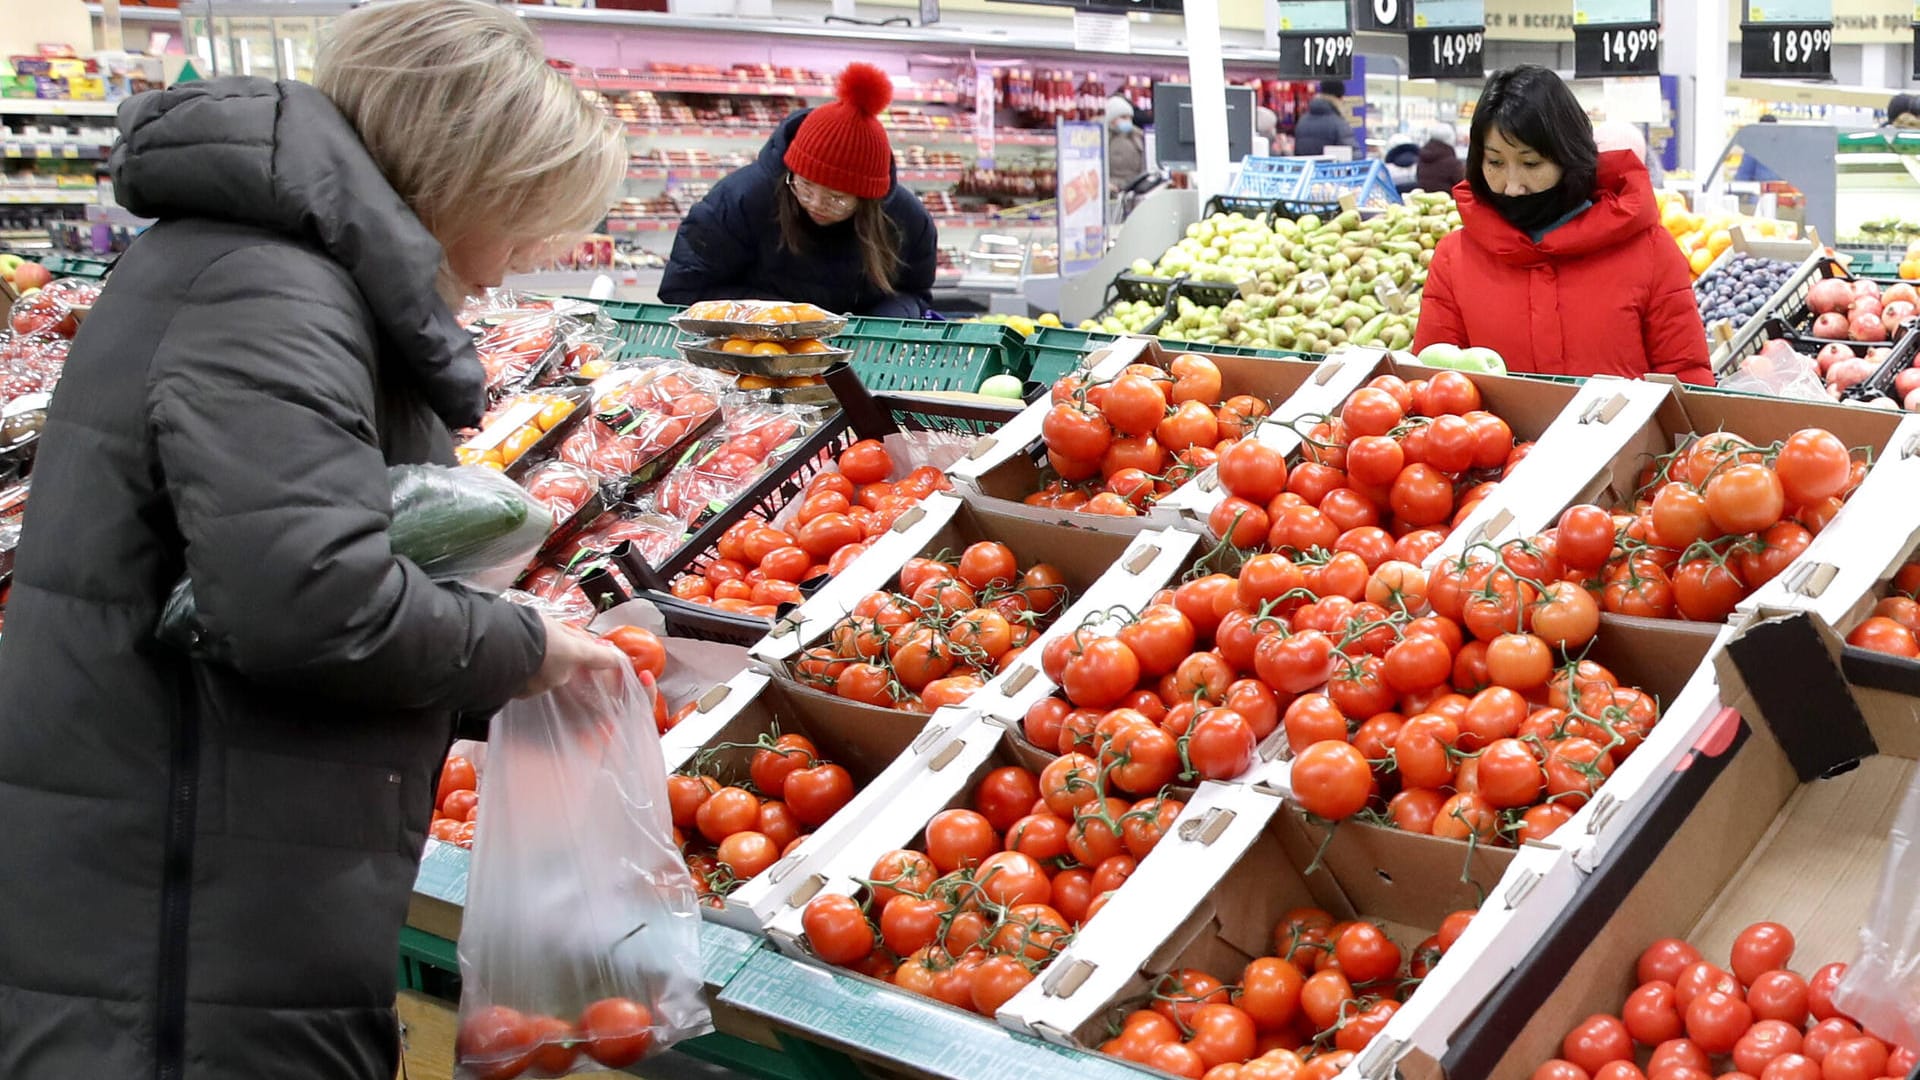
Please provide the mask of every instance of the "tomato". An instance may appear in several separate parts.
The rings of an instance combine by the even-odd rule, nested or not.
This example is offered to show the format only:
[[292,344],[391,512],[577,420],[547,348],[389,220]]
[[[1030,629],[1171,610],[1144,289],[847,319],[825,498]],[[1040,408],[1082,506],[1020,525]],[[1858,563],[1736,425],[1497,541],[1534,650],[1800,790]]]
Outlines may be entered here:
[[1481,409],[1481,396],[1477,385],[1466,375],[1460,372],[1443,370],[1433,374],[1427,381],[1425,387],[1415,391],[1415,410],[1418,414],[1433,417],[1445,415],[1461,415]]
[[645,1005],[623,998],[608,998],[592,1002],[581,1014],[578,1027],[587,1054],[595,1061],[611,1069],[624,1068],[640,1060],[652,1044],[652,1015]]
[[1264,739],[1279,726],[1280,718],[1279,702],[1273,690],[1257,679],[1240,679],[1230,684],[1222,705],[1243,717],[1257,739]]
[[1675,607],[1680,616],[1693,621],[1720,622],[1725,620],[1749,591],[1728,565],[1711,558],[1696,558],[1681,563],[1671,577]]
[[1346,1006],[1354,1000],[1354,991],[1347,977],[1335,967],[1318,971],[1304,981],[1300,997],[1301,1012],[1314,1026],[1317,1031],[1326,1031],[1339,1021]]
[[1130,648],[1116,638],[1101,638],[1089,643],[1077,654],[1066,661],[1061,674],[1061,687],[1070,702],[1081,707],[1102,708],[1115,704],[1138,684],[1141,673],[1140,663]]
[[[1384,435],[1361,435],[1349,445],[1346,465],[1350,477],[1358,483],[1378,487],[1390,485],[1407,463],[1406,456],[1399,441]],[[1224,474],[1221,482],[1227,483]]]
[[1780,1021],[1762,1019],[1755,1022],[1737,1041],[1731,1053],[1737,1067],[1752,1075],[1759,1075],[1773,1059],[1791,1053],[1798,1053],[1804,1040],[1799,1027]]
[[1798,1053],[1789,1053],[1773,1060],[1767,1065],[1759,1076],[1759,1080],[1823,1080],[1821,1066],[1819,1062]]
[[1632,1039],[1620,1018],[1605,1014],[1595,1014],[1583,1021],[1565,1036],[1562,1045],[1562,1057],[1591,1073],[1611,1061],[1633,1061]]
[[1920,628],[1920,603],[1909,597],[1901,596],[1887,596],[1878,601],[1870,614],[1889,618],[1910,630]]
[[1386,651],[1383,676],[1388,686],[1402,694],[1416,693],[1442,685],[1452,674],[1454,659],[1443,640],[1426,636],[1414,636],[1403,639]]
[[1340,418],[1350,436],[1384,436],[1401,422],[1404,417],[1403,405],[1393,395],[1384,390],[1371,387],[1362,387],[1351,394],[1341,409]]
[[715,858],[731,872],[736,880],[744,881],[758,875],[772,865],[779,856],[781,850],[767,836],[757,831],[748,830],[733,833],[719,842]]
[[861,439],[840,454],[838,461],[839,470],[852,484],[861,485],[884,482],[893,471],[894,465],[888,452],[880,441],[872,439]]
[[1451,785],[1454,773],[1449,752],[1458,738],[1457,724],[1443,716],[1429,713],[1412,716],[1402,726],[1395,740],[1394,750],[1395,760],[1403,784],[1411,787],[1437,789]]
[[1920,641],[1912,630],[1885,616],[1870,616],[1847,634],[1846,641],[1848,645],[1898,656],[1911,658],[1920,656]]
[[1135,436],[1151,433],[1167,414],[1168,404],[1166,392],[1159,383],[1138,374],[1124,373],[1107,385],[1100,407],[1103,415],[1116,431],[1124,435]]
[[784,789],[785,801],[796,820],[807,826],[817,827],[822,825],[851,800],[854,792],[851,776],[844,768],[836,764],[822,762],[807,768],[796,769],[788,775]]
[[727,787],[716,791],[703,802],[696,813],[695,821],[702,836],[716,844],[735,833],[751,830],[758,820],[759,800],[752,793],[738,787]]
[[1838,1046],[1850,1040],[1861,1037],[1862,1033],[1856,1025],[1844,1018],[1836,1016],[1821,1020],[1808,1030],[1803,1040],[1802,1053],[1817,1062],[1822,1062]]
[[1721,533],[1710,515],[1705,495],[1688,485],[1675,483],[1664,486],[1654,498],[1652,506],[1652,523],[1655,540],[1665,547],[1682,550],[1696,542],[1711,539]]
[[1752,1010],[1738,994],[1712,989],[1697,995],[1686,1005],[1684,1019],[1688,1038],[1710,1055],[1729,1053],[1752,1024]]
[[1681,1038],[1666,1041],[1656,1046],[1649,1059],[1647,1070],[1649,1077],[1658,1076],[1670,1069],[1691,1069],[1704,1074],[1711,1068],[1710,1059],[1706,1053],[1687,1039]]
[[1555,1058],[1540,1065],[1531,1075],[1530,1080],[1591,1080],[1590,1074],[1583,1068],[1563,1059]]
[[1212,410],[1194,400],[1179,404],[1157,427],[1152,434],[1167,451],[1177,454],[1195,448],[1212,449],[1220,440],[1220,426]]
[[1004,544],[991,541],[983,541],[969,545],[963,553],[957,567],[957,574],[960,580],[977,590],[992,587],[1004,588],[1012,585],[1019,573],[1015,554]]
[[1226,1004],[1230,995],[1218,979],[1202,971],[1191,969],[1179,969],[1162,975],[1153,988],[1155,998],[1153,1011],[1185,1028],[1191,1028],[1199,1008],[1211,1004]]
[[1588,590],[1569,582],[1561,581],[1547,585],[1540,598],[1529,610],[1528,617],[1532,632],[1554,650],[1565,652],[1578,652],[1597,634],[1599,626],[1599,604]]
[[1324,684],[1334,670],[1333,643],[1325,634],[1315,629],[1285,637],[1274,635],[1264,638],[1256,650],[1256,670],[1262,680],[1277,691],[1289,693],[1304,693]]
[[1169,371],[1175,378],[1168,398],[1176,405],[1186,401],[1196,401],[1210,405],[1218,403],[1221,395],[1222,379],[1219,369],[1213,361],[1195,354],[1188,353],[1177,356],[1169,365]]
[[461,755],[450,755],[443,764],[437,786],[436,807],[444,810],[448,797],[456,791],[474,791],[477,787],[477,774],[473,763]]
[[1808,987],[1805,979],[1792,971],[1778,970],[1763,973],[1754,980],[1747,992],[1747,1000],[1757,1020],[1779,1020],[1799,1028],[1805,1024],[1808,1016]]
[[536,1033],[533,1022],[519,1011],[495,1004],[482,1010],[461,1023],[456,1041],[456,1060],[485,1080],[508,1080],[524,1071],[534,1057]]
[[1743,985],[1751,985],[1764,973],[1787,968],[1795,946],[1794,936],[1787,927],[1775,922],[1760,922],[1748,926],[1736,938],[1731,949],[1730,968]]
[[1484,844],[1495,837],[1498,825],[1497,815],[1492,807],[1476,792],[1460,791],[1445,802],[1436,816],[1432,828],[1432,836],[1453,839],[1473,839]]
[[1636,558],[1609,568],[1602,596],[1602,608],[1609,613],[1652,618],[1670,618],[1674,609],[1673,587],[1668,575],[1658,566],[1643,558]]
[[1719,469],[1705,487],[1708,511],[1715,526],[1726,533],[1760,532],[1779,521],[1785,509],[1785,496],[1781,480],[1775,472],[1763,465],[1748,463]]
[[1002,1005],[1018,994],[1034,978],[1034,974],[1015,956],[1002,955],[990,957],[983,961],[973,975],[970,997],[972,1007],[983,1016],[993,1017]]
[[1295,798],[1308,812],[1328,821],[1344,820],[1364,808],[1370,796],[1372,785],[1370,769],[1366,760],[1352,745],[1343,741],[1324,740],[1312,744],[1297,754],[1293,764],[1291,781]]
[[1847,967],[1845,963],[1836,962],[1825,965],[1818,969],[1808,981],[1808,1003],[1810,1012],[1816,1020],[1824,1021],[1842,1016],[1832,1001],[1833,990],[1845,975]]
[[1674,982],[1676,994],[1675,998],[1677,1006],[1684,1011],[1696,996],[1709,992],[1718,991],[1735,997],[1740,994],[1740,986],[1731,974],[1705,961],[1689,965]]
[[1401,950],[1375,925],[1363,921],[1350,924],[1335,940],[1335,955],[1342,971],[1353,982],[1363,985],[1377,983],[1390,978],[1400,970]]
[[783,851],[801,835],[801,826],[784,803],[779,801],[769,801],[761,805],[754,830],[767,838],[773,845],[776,851]]
[[1203,780],[1226,780],[1238,777],[1253,765],[1258,740],[1245,720],[1230,709],[1213,708],[1197,717],[1187,736],[1186,753],[1195,773]]
[[1071,817],[1079,808],[1100,798],[1099,765],[1092,759],[1080,753],[1064,753],[1045,767],[1040,776],[1041,797],[1051,812],[1063,818]]
[[1265,509],[1259,505],[1237,496],[1230,496],[1222,500],[1209,514],[1208,527],[1212,534],[1242,549],[1255,548],[1267,541],[1272,525]]
[[1099,413],[1067,403],[1053,405],[1042,422],[1042,436],[1051,453],[1056,453],[1062,457],[1080,461],[1098,461],[1107,451],[1114,439],[1114,431],[1106,417]]
[[1257,1031],[1265,1033],[1287,1030],[1298,1011],[1300,995],[1305,979],[1304,975],[1290,960],[1274,957],[1262,957],[1251,961],[1244,970],[1235,1002],[1253,1021]]
[[1525,692],[1545,685],[1554,670],[1552,652],[1541,638],[1531,634],[1517,633],[1504,633],[1488,642],[1486,658],[1488,677],[1494,685]]
[[1182,584],[1174,591],[1173,604],[1186,616],[1197,634],[1213,634],[1228,609],[1215,607],[1217,603],[1224,602],[1230,605],[1238,590],[1238,581],[1233,577],[1223,574],[1211,574]]
[[1427,464],[1408,465],[1392,483],[1389,499],[1391,508],[1398,522],[1415,527],[1440,524],[1448,520],[1454,509],[1452,488],[1445,475]]
[[1038,617],[1045,617],[1066,604],[1068,591],[1063,574],[1055,567],[1045,562],[1033,564],[1020,576],[1019,593],[1025,600],[1030,610]]
[[1827,430],[1809,428],[1794,432],[1785,441],[1776,458],[1773,466],[1788,502],[1797,505],[1807,505],[1846,492],[1850,483],[1853,463],[1846,444]]
[[783,799],[786,780],[793,771],[811,765],[817,753],[813,743],[799,734],[784,734],[775,739],[770,746],[765,746],[755,751],[750,761],[749,774],[755,788],[768,799]]
[[999,847],[999,838],[989,820],[975,811],[963,809],[948,809],[936,814],[926,826],[926,853],[942,874],[978,865]]
[[1544,775],[1538,760],[1528,745],[1515,738],[1502,738],[1493,742],[1482,751],[1478,760],[1479,793],[1494,809],[1508,809],[1531,805],[1539,799],[1544,786]]

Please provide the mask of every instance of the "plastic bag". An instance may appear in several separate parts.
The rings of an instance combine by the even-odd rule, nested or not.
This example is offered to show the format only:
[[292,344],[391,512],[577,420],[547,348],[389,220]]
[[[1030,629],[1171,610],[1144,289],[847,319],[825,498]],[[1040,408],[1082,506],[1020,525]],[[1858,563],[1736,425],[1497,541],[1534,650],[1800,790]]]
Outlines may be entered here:
[[710,508],[731,503],[777,463],[783,461],[824,419],[818,407],[730,403],[722,426],[692,449],[654,493],[657,510],[692,527]]
[[1820,376],[1818,364],[1814,359],[1797,352],[1769,354],[1762,352],[1743,359],[1735,370],[1722,377],[1719,382],[1720,389],[1804,400],[1827,402],[1833,400]]
[[[458,581],[491,593],[510,586],[544,541],[552,521],[546,508],[503,474],[485,468],[427,465],[399,465],[388,468],[394,514],[388,528],[392,551],[411,560],[436,581]],[[226,643],[209,635],[200,623],[190,578],[182,577],[164,603],[155,637],[200,659],[222,660],[230,655]]]
[[1920,896],[1915,893],[1915,883],[1920,881],[1920,807],[1920,774],[1916,774],[1892,823],[1887,857],[1876,902],[1861,936],[1861,951],[1833,992],[1833,1005],[1871,1034],[1914,1051],[1920,1051]]
[[493,718],[488,739],[486,824],[476,837],[458,952],[463,989],[456,1051],[459,1077],[551,1076],[632,1065],[644,1056],[711,1029],[701,973],[697,893],[672,840],[664,765],[647,690],[626,668],[580,678],[547,694],[511,703]]

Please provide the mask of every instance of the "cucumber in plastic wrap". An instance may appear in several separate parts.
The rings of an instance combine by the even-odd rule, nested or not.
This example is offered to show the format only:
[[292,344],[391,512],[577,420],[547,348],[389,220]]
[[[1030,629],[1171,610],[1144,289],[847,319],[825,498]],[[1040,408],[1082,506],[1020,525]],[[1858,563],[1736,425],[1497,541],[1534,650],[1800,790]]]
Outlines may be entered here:
[[[500,592],[512,584],[545,539],[552,521],[550,513],[514,482],[497,471],[472,466],[398,465],[389,467],[393,514],[388,531],[393,553],[408,558],[436,581],[457,581],[488,592]],[[190,579],[183,576],[165,600],[155,637],[202,660],[225,660],[230,654],[225,642],[201,625]]]

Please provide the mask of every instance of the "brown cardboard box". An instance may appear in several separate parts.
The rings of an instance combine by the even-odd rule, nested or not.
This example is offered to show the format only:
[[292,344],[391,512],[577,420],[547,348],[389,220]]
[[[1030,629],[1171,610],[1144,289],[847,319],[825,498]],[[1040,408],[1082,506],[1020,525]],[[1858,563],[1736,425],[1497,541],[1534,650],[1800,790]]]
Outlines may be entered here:
[[1798,939],[1792,968],[1805,975],[1827,962],[1851,960],[1883,866],[1891,820],[1900,796],[1914,780],[1920,749],[1920,727],[1908,698],[1897,704],[1849,694],[1834,661],[1838,640],[1811,616],[1798,614],[1748,624],[1719,663],[1724,698],[1747,722],[1729,714],[1675,774],[1633,837],[1605,861],[1576,898],[1574,907],[1447,1055],[1443,1069],[1408,1070],[1407,1075],[1524,1080],[1543,1061],[1557,1055],[1563,1035],[1592,1012],[1616,1012],[1634,985],[1633,960],[1650,942],[1672,935],[1692,942],[1708,961],[1724,965],[1734,936],[1756,920],[1783,922]]

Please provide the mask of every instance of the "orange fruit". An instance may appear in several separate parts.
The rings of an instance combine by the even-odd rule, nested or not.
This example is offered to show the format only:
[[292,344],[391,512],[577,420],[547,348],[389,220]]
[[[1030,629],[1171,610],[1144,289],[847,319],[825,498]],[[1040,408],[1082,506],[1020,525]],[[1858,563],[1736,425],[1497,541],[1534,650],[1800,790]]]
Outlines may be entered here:
[[771,341],[756,342],[751,350],[751,355],[760,356],[788,355],[788,349],[779,342]]
[[761,321],[778,324],[792,323],[799,320],[792,305],[781,305],[767,309]]
[[727,341],[722,345],[720,351],[730,354],[741,355],[752,355],[757,342],[745,339],[735,338]]
[[562,422],[574,409],[573,403],[565,399],[554,398],[541,409],[534,422],[541,431],[548,431]]
[[791,305],[794,316],[793,321],[819,321],[829,317],[828,313],[818,306],[810,303]]
[[801,355],[806,355],[826,353],[833,351],[826,343],[817,339],[805,339],[790,344],[787,350],[790,354]]
[[756,375],[739,375],[735,381],[739,390],[763,390],[772,388],[777,384],[774,379]]
[[784,376],[780,381],[780,387],[785,388],[798,388],[822,385],[824,381],[822,377],[813,375]]
[[504,463],[516,460],[535,444],[542,437],[543,431],[535,425],[530,424],[517,430],[504,441],[496,452],[500,454],[500,460]]

